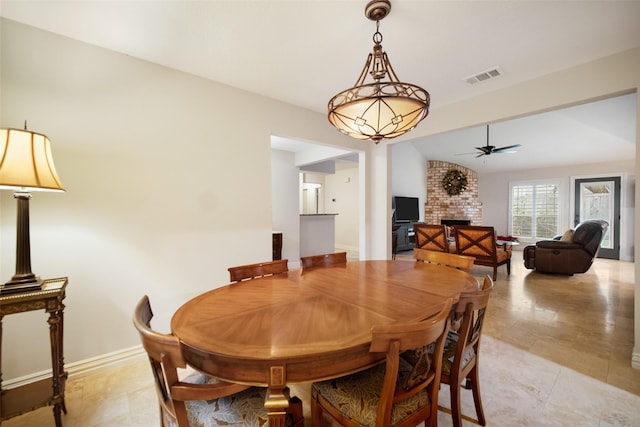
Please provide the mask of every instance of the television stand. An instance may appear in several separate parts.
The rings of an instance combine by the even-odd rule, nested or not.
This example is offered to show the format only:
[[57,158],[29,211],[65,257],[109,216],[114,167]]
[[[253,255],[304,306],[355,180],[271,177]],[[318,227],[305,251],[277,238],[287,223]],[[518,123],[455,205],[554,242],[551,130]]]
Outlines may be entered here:
[[396,223],[395,226],[399,226],[397,232],[398,240],[396,252],[412,250],[415,246],[415,234],[413,228],[413,223],[409,222],[405,223]]

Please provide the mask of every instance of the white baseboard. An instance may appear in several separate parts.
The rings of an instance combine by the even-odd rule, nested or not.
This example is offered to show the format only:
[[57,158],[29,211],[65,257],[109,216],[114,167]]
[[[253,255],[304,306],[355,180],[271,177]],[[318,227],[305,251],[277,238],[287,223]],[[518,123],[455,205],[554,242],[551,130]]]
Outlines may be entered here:
[[632,359],[631,364],[632,368],[636,369],[640,369],[640,353],[638,352],[633,352],[632,355]]
[[[145,352],[141,345],[136,346],[110,353],[76,362],[65,364],[65,369],[68,373],[70,378],[79,378],[99,371],[104,369],[113,367],[130,362],[140,357],[147,357]],[[45,370],[9,380],[3,381],[2,386],[3,389],[11,389],[42,380],[50,378],[52,374],[50,369]]]
[[357,246],[351,246],[347,245],[335,244],[335,248],[336,252],[342,251],[346,251],[347,253],[348,258],[358,259],[359,257],[359,247]]

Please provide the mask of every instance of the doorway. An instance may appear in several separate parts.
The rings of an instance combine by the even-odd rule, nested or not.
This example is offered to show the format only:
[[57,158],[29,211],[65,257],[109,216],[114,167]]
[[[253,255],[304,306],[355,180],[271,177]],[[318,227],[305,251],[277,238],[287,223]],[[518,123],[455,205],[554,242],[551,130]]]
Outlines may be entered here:
[[608,222],[609,226],[602,242],[598,256],[602,258],[619,259],[620,245],[620,207],[621,177],[616,177],[591,178],[575,179],[575,211],[574,224],[576,225],[583,221],[591,219],[602,219]]

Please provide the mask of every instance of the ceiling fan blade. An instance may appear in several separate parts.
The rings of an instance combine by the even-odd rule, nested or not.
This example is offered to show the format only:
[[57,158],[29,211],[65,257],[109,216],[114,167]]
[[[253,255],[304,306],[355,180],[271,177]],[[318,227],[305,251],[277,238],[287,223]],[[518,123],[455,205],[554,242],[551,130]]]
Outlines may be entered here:
[[495,148],[494,146],[486,145],[488,146],[476,147],[475,147],[476,149],[481,151],[485,154],[488,154],[492,152]]
[[494,149],[493,152],[496,153],[503,152],[510,149],[519,147],[522,145],[520,144],[513,144],[515,145],[511,145]]
[[476,158],[478,158],[489,154],[482,152],[484,153],[481,153],[477,155],[476,154]]

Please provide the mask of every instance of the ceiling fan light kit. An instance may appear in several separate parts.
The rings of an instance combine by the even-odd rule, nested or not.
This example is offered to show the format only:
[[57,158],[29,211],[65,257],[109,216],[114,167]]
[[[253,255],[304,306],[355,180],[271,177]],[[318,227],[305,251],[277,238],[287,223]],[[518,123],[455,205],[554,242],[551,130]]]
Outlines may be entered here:
[[[364,67],[354,86],[335,95],[328,103],[328,120],[341,132],[357,139],[372,140],[377,144],[383,139],[395,138],[411,130],[429,114],[430,96],[427,91],[416,85],[400,82],[390,63],[387,55],[382,49],[382,35],[379,31],[379,21],[388,15],[392,6],[389,0],[372,0],[365,6],[365,14],[367,18],[376,22],[376,31],[373,36],[374,45],[373,52],[369,54]],[[372,77],[373,83],[365,83],[368,75]],[[388,77],[388,81],[382,80]]]

